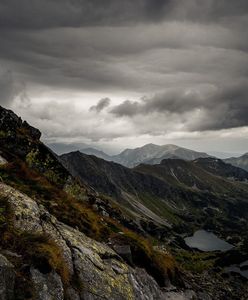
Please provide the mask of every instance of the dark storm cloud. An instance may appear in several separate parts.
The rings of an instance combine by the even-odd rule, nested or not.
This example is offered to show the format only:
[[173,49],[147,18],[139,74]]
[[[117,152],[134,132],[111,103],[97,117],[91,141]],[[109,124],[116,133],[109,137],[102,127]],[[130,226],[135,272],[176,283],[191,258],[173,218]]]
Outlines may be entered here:
[[108,98],[102,98],[104,99],[100,99],[96,105],[90,107],[90,111],[95,111],[99,113],[100,112],[104,109],[110,105],[111,100]]
[[23,85],[15,81],[14,77],[11,71],[10,70],[6,70],[0,66],[0,105],[2,105],[6,107],[9,107],[13,101],[16,96],[19,95],[24,99],[25,97],[25,89]]
[[198,130],[215,130],[231,128],[239,127],[244,126],[248,126],[248,80],[231,85],[220,88],[214,93],[206,99],[206,103],[203,107],[205,110],[205,114],[203,118],[193,126],[193,129]]
[[110,112],[119,117],[134,117],[137,115],[147,115],[155,113],[162,114],[166,114],[168,113],[182,116],[188,113],[201,112],[201,117],[197,120],[189,120],[187,127],[191,130],[215,130],[245,126],[248,126],[248,88],[247,90],[248,82],[247,80],[229,86],[217,87],[209,91],[193,90],[188,90],[178,89],[169,91],[165,93],[156,95],[151,98],[144,98],[139,101],[131,101],[127,100],[111,109]]
[[[51,137],[82,136],[94,139],[105,137],[111,139],[132,134],[147,134],[154,135],[175,130],[195,131],[216,130],[247,125],[247,114],[248,41],[246,37],[248,0],[135,0],[0,0],[0,62],[6,70],[12,70],[0,77],[0,101],[5,105],[10,105],[17,94],[21,95],[18,104],[27,116],[33,116],[33,121]],[[135,101],[127,100],[118,105],[111,105],[109,98],[104,98],[97,103],[84,103],[84,94],[97,93],[97,99],[107,97],[114,99],[126,99],[131,95],[136,94]],[[16,92],[17,81],[24,81],[32,91],[35,100],[28,99],[28,92]],[[71,130],[65,131],[68,112],[70,112],[70,124]],[[73,99],[73,92],[82,95],[82,102]],[[56,98],[52,93],[59,90],[63,99]],[[101,112],[97,117],[92,111]],[[82,111],[76,113],[78,105]],[[71,93],[72,99],[65,99]],[[13,80],[12,71],[17,80]]]
[[33,1],[25,0],[20,1],[16,0],[2,0],[0,6],[0,26],[7,28],[40,28],[63,27],[75,27],[97,25],[115,25],[124,24],[142,21],[152,21],[160,19],[170,11],[173,1],[171,0],[135,0],[137,1],[129,0],[70,0],[37,0]]
[[[0,59],[6,67],[13,70],[27,81],[45,85],[92,90],[122,90],[125,96],[125,90],[139,90],[148,93],[162,88],[167,80],[167,74],[172,76],[180,74],[172,81],[180,86],[182,84],[180,76],[187,73],[192,77],[191,81],[212,81],[229,76],[234,77],[247,74],[246,53],[238,49],[246,49],[247,43],[245,38],[239,38],[239,32],[234,32],[220,28],[211,27],[207,28],[189,24],[169,24],[164,26],[129,28],[92,28],[88,30],[82,29],[59,29],[36,31],[2,31],[0,35]],[[201,78],[207,74],[208,78]]]
[[[248,70],[243,61],[235,61],[244,54],[240,53],[223,53],[216,57],[212,56],[219,54],[212,48],[225,49],[231,49],[246,52],[248,47],[248,40],[244,37],[245,33],[236,28],[232,29],[217,25],[211,20],[240,16],[246,12],[247,1],[240,0],[234,1],[190,0],[186,1],[172,0],[124,0],[42,0],[29,1],[3,0],[0,5],[0,60],[10,69],[15,71],[27,81],[46,85],[93,90],[142,90],[147,93],[151,90],[161,89],[166,79],[162,78],[165,74],[188,73],[196,73],[195,80],[200,80],[203,73],[224,69],[221,74],[211,74],[212,81],[226,74],[241,72],[247,77]],[[172,53],[164,49],[187,49],[200,46],[205,48],[187,57],[188,53],[178,53],[179,59],[176,51]],[[190,22],[196,16],[200,19],[206,18],[208,26]],[[150,51],[157,51],[156,63],[149,60]],[[229,56],[222,62],[224,56]],[[212,58],[212,63],[206,60]],[[163,20],[169,22],[164,25]],[[234,22],[239,24],[239,19]]]
[[156,95],[151,98],[143,98],[140,102],[127,100],[120,104],[112,108],[111,113],[112,113],[118,116],[129,116],[127,117],[133,116],[137,114],[147,114],[155,112],[160,112],[183,113],[189,111],[202,104],[199,98],[199,94],[196,92],[191,92],[187,93],[183,90],[178,89],[176,90],[172,90],[165,93]]
[[7,28],[32,28],[71,27],[102,25],[112,25],[127,24],[139,22],[157,22],[166,18],[173,19],[200,20],[209,21],[210,19],[217,20],[230,16],[242,15],[247,11],[248,5],[246,0],[237,0],[233,1],[225,0],[219,0],[215,1],[209,0],[188,0],[186,1],[176,0],[114,0],[36,0],[32,1],[28,0],[2,0],[0,6],[0,26]]
[[0,104],[3,105],[7,105],[12,101],[14,92],[13,89],[13,80],[10,71],[8,71],[0,73]]

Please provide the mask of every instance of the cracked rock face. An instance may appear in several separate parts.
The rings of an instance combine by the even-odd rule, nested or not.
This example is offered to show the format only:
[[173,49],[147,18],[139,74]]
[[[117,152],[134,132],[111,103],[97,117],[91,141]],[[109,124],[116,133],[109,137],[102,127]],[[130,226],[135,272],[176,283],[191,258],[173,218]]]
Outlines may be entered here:
[[[39,271],[35,269],[31,269],[31,276],[39,299],[46,300],[59,300],[64,298],[65,292],[68,299],[114,299],[112,300],[131,299],[150,300],[169,299],[166,294],[159,287],[153,278],[147,274],[144,270],[138,268],[134,269],[129,266],[110,248],[106,245],[95,241],[79,231],[60,222],[53,216],[42,206],[37,204],[34,200],[12,188],[4,184],[0,184],[0,196],[3,196],[9,204],[14,216],[14,226],[19,230],[30,233],[43,233],[49,236],[61,249],[70,274],[73,278],[77,278],[77,286],[63,287],[60,276],[53,271],[47,274],[43,274]],[[188,297],[179,299],[193,299]],[[0,299],[10,299],[0,297]],[[12,268],[9,264],[8,269]]]
[[34,284],[36,297],[37,300],[63,300],[64,298],[64,291],[62,283],[60,276],[56,273],[55,272],[51,272],[47,274],[43,274],[36,269],[32,268],[31,269],[31,274],[32,280]]

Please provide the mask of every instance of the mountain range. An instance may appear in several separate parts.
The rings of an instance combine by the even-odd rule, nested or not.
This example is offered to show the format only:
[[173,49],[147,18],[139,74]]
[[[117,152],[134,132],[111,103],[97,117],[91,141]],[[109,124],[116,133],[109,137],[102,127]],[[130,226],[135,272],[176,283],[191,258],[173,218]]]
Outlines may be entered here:
[[[127,167],[131,168],[136,166],[142,163],[154,165],[154,164],[158,164],[164,159],[181,159],[189,161],[194,160],[198,158],[202,158],[215,157],[204,152],[199,152],[185,148],[170,144],[164,145],[147,144],[141,147],[133,149],[126,149],[119,154],[115,155],[109,155],[100,150],[94,148],[88,147],[79,150],[88,155],[94,155],[105,160],[119,163]],[[247,171],[248,171],[248,153],[247,153],[239,157],[235,157],[223,159],[223,161],[237,167],[239,167]]]
[[[248,204],[245,197],[248,193],[248,186],[246,182],[248,179],[248,172],[242,169],[233,166],[215,158],[200,158],[193,161],[187,161],[179,159],[165,159],[159,164],[153,165],[145,164],[141,164],[132,169],[128,168],[116,163],[103,160],[99,158],[76,151],[60,156],[61,161],[71,174],[100,193],[109,197],[116,203],[122,206],[135,221],[145,220],[152,221],[157,225],[164,225],[175,229],[178,224],[187,228],[194,226],[198,223],[203,227],[208,223],[219,230],[225,221],[227,227],[228,222],[231,224],[230,220],[241,215],[246,218],[244,209]],[[206,213],[211,206],[210,215]],[[234,203],[239,203],[238,208]],[[237,215],[233,216],[234,210]],[[191,219],[194,213],[195,217]],[[219,212],[221,208],[221,215]]]
[[134,167],[141,163],[153,164],[160,163],[163,159],[172,158],[177,158],[187,160],[193,160],[200,157],[209,157],[208,153],[199,152],[191,150],[171,144],[164,145],[147,144],[141,147],[133,149],[126,149],[117,155],[110,156],[103,152],[92,148],[81,149],[80,151],[86,154],[90,155],[94,155],[98,157],[109,161],[113,161],[121,164],[127,167]]
[[[1,283],[0,298],[4,300],[21,299],[93,300],[104,299],[152,300],[175,299],[191,300],[196,299],[247,299],[247,282],[245,278],[226,271],[225,267],[235,264],[239,264],[248,259],[247,247],[248,215],[248,172],[213,157],[201,157],[189,150],[170,145],[165,146],[147,145],[138,149],[124,151],[125,155],[134,167],[126,167],[121,164],[76,151],[58,156],[40,141],[41,132],[24,121],[13,112],[0,107],[0,277]],[[185,245],[184,237],[191,235],[198,229],[210,231],[231,243],[236,248],[223,252],[202,252]],[[152,165],[147,163],[156,156],[162,158],[161,162]],[[177,157],[184,154],[184,160]],[[152,150],[157,154],[152,157]]]

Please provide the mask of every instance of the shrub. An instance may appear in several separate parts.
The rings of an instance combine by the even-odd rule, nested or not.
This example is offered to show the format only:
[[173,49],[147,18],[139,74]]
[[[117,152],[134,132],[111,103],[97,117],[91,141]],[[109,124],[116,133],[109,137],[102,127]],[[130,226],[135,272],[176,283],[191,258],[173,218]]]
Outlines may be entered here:
[[194,252],[189,252],[185,250],[181,250],[176,253],[175,252],[175,257],[180,266],[184,269],[190,271],[194,273],[202,273],[202,272],[212,268],[214,264],[214,262],[216,258],[213,254],[208,253]]

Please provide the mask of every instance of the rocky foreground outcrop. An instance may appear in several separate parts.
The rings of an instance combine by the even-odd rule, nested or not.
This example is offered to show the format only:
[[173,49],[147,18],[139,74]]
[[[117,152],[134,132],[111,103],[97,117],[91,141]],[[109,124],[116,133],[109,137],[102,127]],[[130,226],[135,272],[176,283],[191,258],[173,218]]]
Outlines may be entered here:
[[[67,283],[54,269],[45,268],[44,266],[39,267],[31,265],[24,267],[28,270],[34,291],[35,299],[39,300],[59,300],[66,299],[70,300],[85,299],[111,299],[115,300],[128,299],[145,299],[149,300],[170,299],[195,299],[194,292],[190,291],[182,292],[169,292],[160,288],[154,279],[142,269],[138,268],[133,268],[126,264],[111,248],[106,245],[89,238],[84,234],[79,231],[60,222],[45,209],[42,205],[38,205],[36,201],[7,185],[0,183],[0,198],[6,202],[11,212],[12,225],[16,231],[28,234],[45,235],[49,237],[58,246],[61,251],[68,275],[68,279]],[[7,300],[14,299],[14,278],[15,276],[14,267],[1,253],[0,258],[0,275],[1,279],[0,290],[0,299]],[[19,256],[19,253],[12,253],[12,256]],[[6,249],[0,249],[2,253],[6,253]]]

